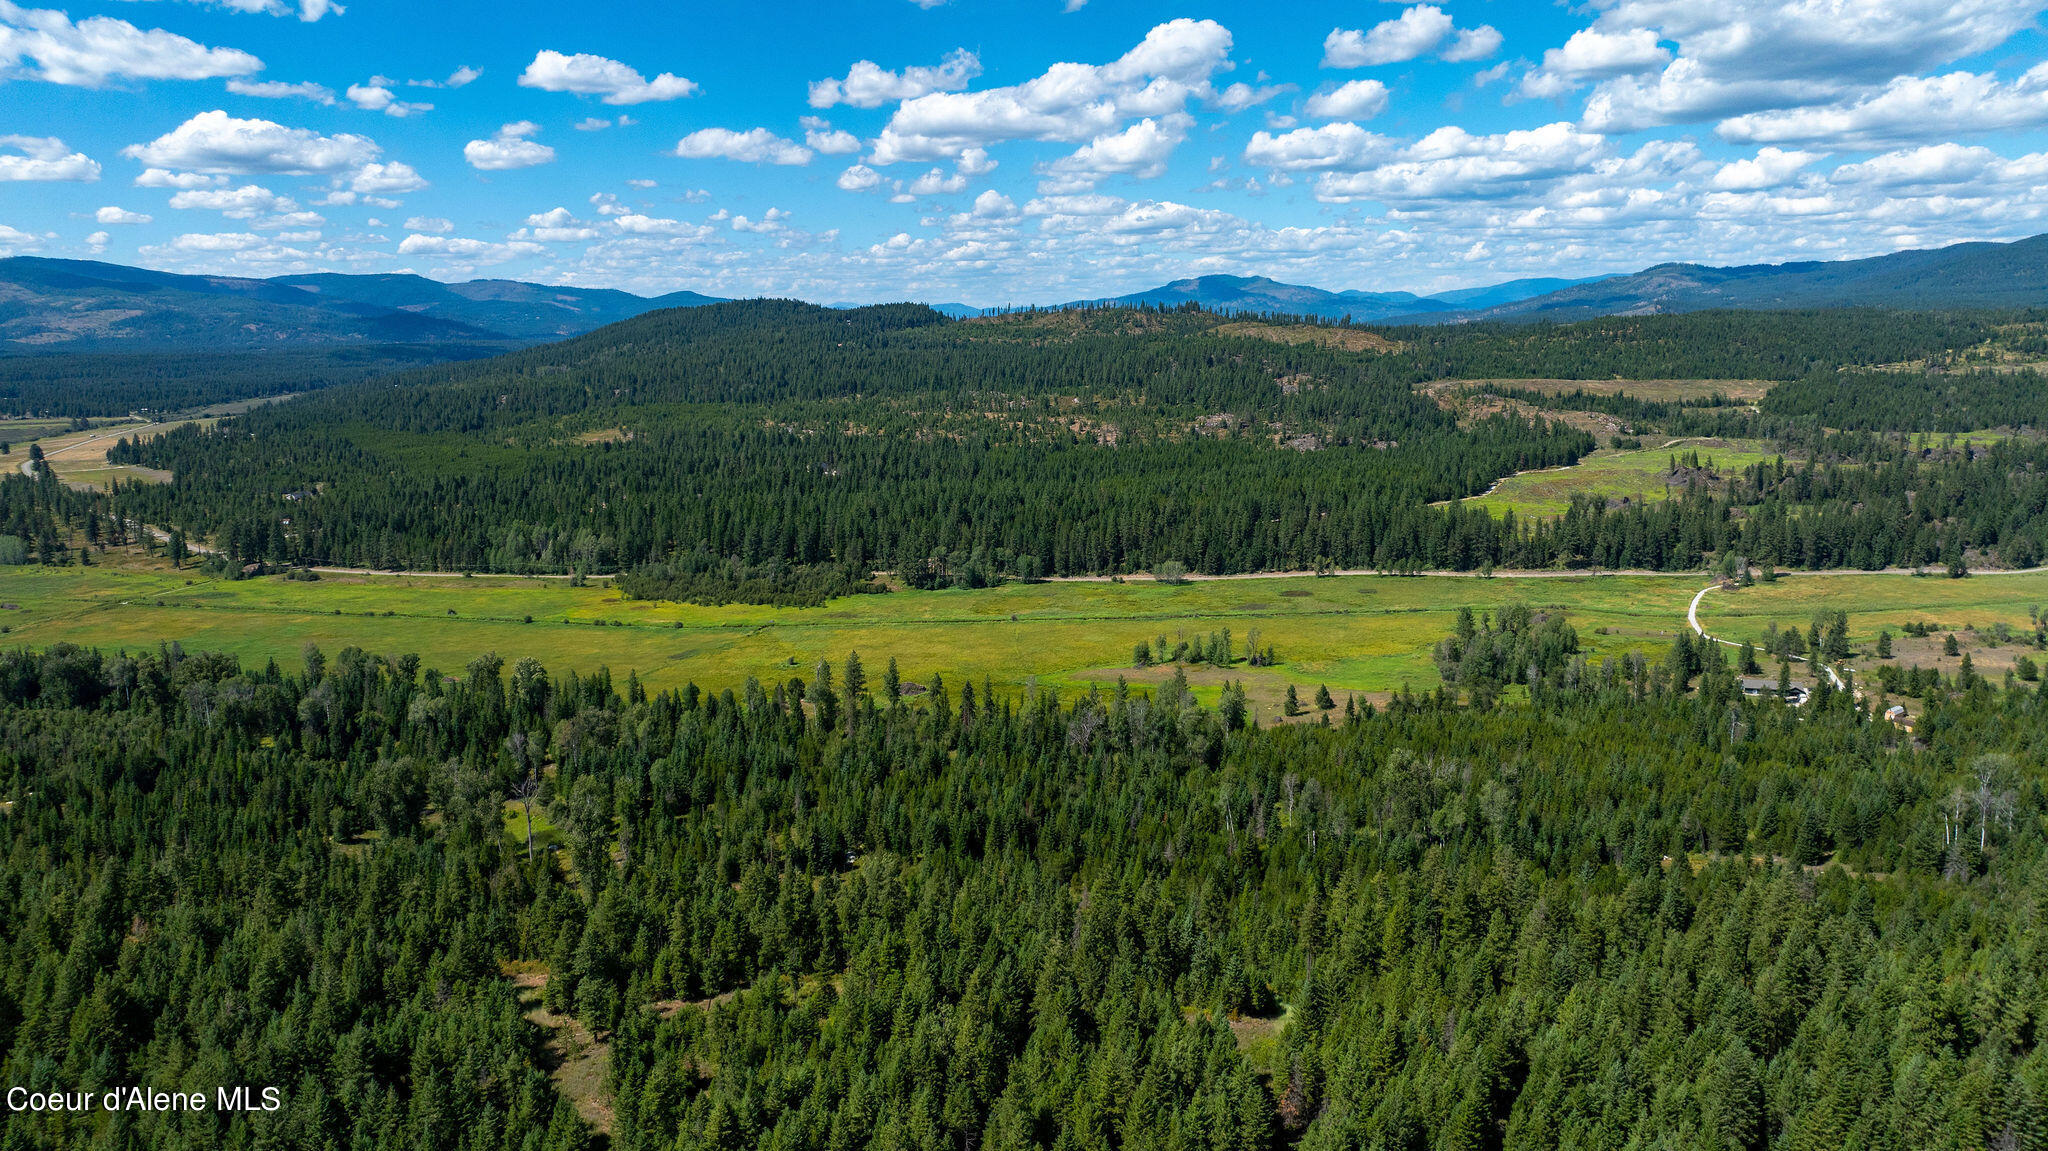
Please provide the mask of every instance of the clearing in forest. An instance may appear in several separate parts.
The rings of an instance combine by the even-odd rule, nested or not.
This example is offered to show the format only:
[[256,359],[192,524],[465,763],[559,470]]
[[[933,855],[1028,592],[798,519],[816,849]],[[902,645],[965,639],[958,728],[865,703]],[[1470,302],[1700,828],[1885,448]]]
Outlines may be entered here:
[[1662,501],[1695,480],[1719,482],[1749,466],[1778,457],[1763,441],[1704,439],[1684,439],[1633,450],[1598,449],[1573,466],[1520,473],[1502,479],[1488,492],[1464,501],[1485,508],[1497,516],[1511,509],[1520,518],[1547,518],[1563,515],[1574,496],[1583,495],[1602,500],[1609,506]]

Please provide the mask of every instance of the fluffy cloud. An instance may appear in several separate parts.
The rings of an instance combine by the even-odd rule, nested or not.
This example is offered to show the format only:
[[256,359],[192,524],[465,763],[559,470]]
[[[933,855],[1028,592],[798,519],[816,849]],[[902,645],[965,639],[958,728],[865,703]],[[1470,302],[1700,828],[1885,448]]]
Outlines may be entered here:
[[179,191],[170,198],[169,206],[178,210],[214,210],[231,219],[252,219],[262,215],[293,212],[299,208],[295,200],[254,184],[232,189]]
[[1322,66],[1332,68],[1351,68],[1407,61],[1429,52],[1452,33],[1453,19],[1434,5],[1419,5],[1407,9],[1397,18],[1383,22],[1366,31],[1335,29],[1326,37]]
[[386,163],[370,163],[363,166],[349,177],[349,191],[362,194],[403,194],[422,190],[430,185],[413,167],[401,162],[393,161]]
[[876,108],[886,103],[899,102],[932,93],[962,90],[982,69],[978,57],[965,49],[955,49],[937,66],[910,66],[899,73],[886,70],[869,60],[856,61],[844,79],[829,78],[813,82],[809,88],[809,102],[814,108],[825,109],[841,103],[860,108]]
[[147,144],[130,145],[122,153],[153,167],[211,173],[325,174],[360,167],[376,157],[380,148],[367,137],[348,134],[324,136],[306,129],[290,128],[267,120],[233,118],[220,110],[198,113],[173,130]]
[[451,257],[465,264],[496,264],[523,257],[537,256],[547,252],[542,245],[528,241],[497,243],[467,238],[410,234],[400,244],[397,251],[402,255],[437,255]]
[[140,225],[152,222],[154,216],[144,213],[131,212],[117,206],[102,206],[95,214],[95,221],[102,225]]
[[665,72],[650,80],[628,65],[605,57],[587,54],[566,55],[552,50],[540,50],[518,80],[518,85],[548,91],[601,96],[604,103],[614,105],[632,105],[687,97],[699,90],[694,81]]
[[1370,170],[1344,174],[1332,172],[1319,179],[1317,192],[1320,199],[1339,202],[1363,199],[1393,202],[1494,198],[1526,192],[1535,184],[1589,168],[1610,151],[1606,138],[1579,130],[1572,124],[1560,122],[1533,129],[1477,137],[1453,125],[1440,128],[1400,151],[1392,161],[1375,165]]
[[1470,62],[1489,58],[1497,52],[1503,43],[1503,35],[1491,25],[1481,25],[1474,28],[1456,30],[1452,44],[1441,51],[1440,57],[1447,62]]
[[621,232],[636,235],[657,235],[699,237],[711,230],[703,226],[690,224],[674,219],[651,217],[636,212],[613,217],[612,223]]
[[837,187],[843,190],[858,192],[870,190],[881,184],[881,177],[875,170],[865,165],[856,164],[845,169],[835,181]]
[[[762,234],[781,232],[787,230],[786,220],[791,216],[788,211],[771,206],[759,221],[743,215],[729,216],[730,227],[735,231]],[[729,218],[722,211],[717,218]]]
[[757,127],[744,132],[720,128],[701,129],[679,140],[674,152],[678,157],[695,159],[718,158],[746,162],[790,166],[808,164],[813,154],[811,149],[778,136],[766,129]]
[[1815,153],[1781,150],[1775,147],[1765,147],[1753,158],[1730,162],[1719,169],[1711,180],[1711,187],[1722,190],[1749,191],[1775,187],[1785,183],[1819,157]]
[[[567,208],[559,206],[548,211],[529,215],[525,220],[525,226],[509,235],[507,239],[554,243],[580,242],[598,239],[603,232],[578,219]],[[415,228],[413,221],[408,221],[406,226],[409,231],[453,231],[452,226],[445,228]]]
[[1304,128],[1277,135],[1261,131],[1255,133],[1244,151],[1244,160],[1249,165],[1282,171],[1358,169],[1386,160],[1394,150],[1391,140],[1348,122],[1338,122],[1311,129]]
[[555,157],[555,149],[527,138],[540,132],[540,126],[530,120],[504,124],[491,138],[472,140],[465,145],[463,152],[465,159],[471,166],[480,170],[506,170],[530,167],[551,162]]
[[1069,193],[1091,189],[1099,179],[1115,173],[1141,178],[1155,178],[1163,174],[1174,148],[1184,140],[1194,121],[1187,114],[1176,114],[1156,119],[1148,117],[1120,132],[1102,135],[1049,166],[1050,179],[1040,185],[1043,192]]
[[1862,186],[1892,197],[1903,190],[1936,191],[1952,195],[1985,195],[2032,190],[2048,179],[2048,154],[2037,153],[2008,160],[1983,147],[1962,145],[1951,142],[1885,153],[1862,162],[1840,166],[1830,178],[1837,185]]
[[133,182],[136,187],[182,189],[221,186],[227,182],[224,176],[185,172],[171,172],[161,168],[148,168],[137,176]]
[[1308,115],[1316,118],[1350,120],[1370,118],[1384,112],[1389,103],[1389,91],[1379,80],[1362,79],[1349,82],[1332,91],[1315,94],[1306,101],[1304,108]]
[[380,76],[360,85],[350,84],[345,93],[348,99],[360,109],[372,111],[380,111],[390,116],[404,118],[433,110],[433,104],[399,101],[390,87],[391,81]]
[[[160,29],[144,31],[122,20],[100,15],[73,23],[63,11],[24,8],[7,0],[0,0],[0,78],[15,73],[66,85],[98,87],[113,79],[201,79],[249,75],[262,69],[262,62],[254,56],[236,49],[212,48]],[[24,65],[33,59],[34,69]]]
[[1618,75],[1601,83],[1588,102],[1583,124],[1596,130],[1614,132],[1852,99],[1897,78],[1995,48],[2032,23],[2040,5],[2027,0],[1726,0],[1710,5],[1687,0],[1617,0],[1602,8],[1590,31],[1609,36],[1650,29],[1659,41],[1678,43],[1678,55],[1655,76]]
[[61,140],[55,137],[36,137],[21,135],[0,135],[0,161],[0,182],[21,181],[96,181],[101,173],[101,166],[82,153],[67,151]]
[[45,238],[18,229],[8,225],[0,224],[0,255],[12,255],[23,250],[31,250],[40,246]]
[[828,155],[847,155],[860,151],[861,147],[860,141],[852,133],[834,129],[829,121],[813,116],[804,116],[801,124],[806,130],[805,144],[818,153]]
[[1896,143],[1942,139],[1961,134],[2037,127],[2048,123],[2048,64],[2037,65],[2008,85],[1991,75],[1960,72],[1928,77],[1898,77],[1874,94],[1853,101],[1817,107],[1778,110],[1732,117],[1716,126],[1718,135],[1733,142],[1821,142],[1844,148],[1874,148]]
[[1230,32],[1213,21],[1182,18],[1152,28],[1138,46],[1108,65],[1057,63],[1040,76],[1018,85],[973,92],[932,92],[901,103],[877,139],[869,164],[950,159],[965,150],[1008,140],[1083,141],[1115,130],[1136,118],[1181,112],[1191,97],[1213,95],[1211,76],[1229,68]]
[[288,83],[280,81],[250,81],[237,78],[228,80],[225,86],[230,93],[257,98],[277,99],[298,98],[329,106],[336,103],[334,92],[322,85],[311,82]]
[[327,14],[342,14],[346,9],[330,0],[301,0],[295,5],[279,0],[186,0],[188,2],[223,8],[238,12],[278,16],[295,15],[304,22],[316,22]]
[[1226,112],[1236,112],[1262,104],[1292,89],[1293,85],[1273,85],[1259,86],[1238,82],[1225,87],[1208,100],[1209,104]]
[[1538,98],[1556,96],[1573,89],[1588,80],[1643,72],[1669,63],[1672,54],[1659,43],[1658,33],[1645,27],[1606,32],[1596,27],[1575,32],[1562,47],[1546,51],[1541,65],[1524,77],[1519,88],[1523,95]]

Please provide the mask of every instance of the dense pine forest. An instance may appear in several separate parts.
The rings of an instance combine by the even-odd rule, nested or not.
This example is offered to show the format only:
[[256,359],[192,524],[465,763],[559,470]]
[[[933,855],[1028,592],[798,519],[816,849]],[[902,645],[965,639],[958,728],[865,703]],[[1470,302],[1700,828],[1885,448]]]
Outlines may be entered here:
[[[1841,374],[1869,363],[1942,361],[2008,330],[2009,315],[1858,312],[1706,314],[1459,329],[1362,329],[1123,309],[1015,315],[961,323],[909,304],[838,312],[796,303],[757,301],[655,313],[550,347],[326,390],[300,401],[115,449],[112,459],[172,470],[172,485],[123,487],[105,514],[213,540],[232,561],[512,572],[628,572],[647,595],[805,604],[858,588],[877,569],[910,586],[978,585],[995,579],[1142,571],[1170,561],[1205,574],[1332,566],[1380,569],[1585,566],[1684,570],[1727,551],[1783,566],[1933,565],[1959,555],[2023,565],[2048,552],[2048,509],[2038,445],[1983,452],[1910,443],[1904,433],[2036,420],[2037,376],[1959,373],[1932,389],[1922,377]],[[1671,434],[1770,437],[1806,462],[1732,484],[1674,484],[1674,500],[1646,505],[1590,501],[1559,523],[1520,523],[1454,504],[1512,472],[1577,462],[1599,442],[1546,409],[1573,406],[1664,426]],[[1461,421],[1417,385],[1483,374],[1787,380],[1760,406],[1542,394],[1497,383],[1491,389],[1530,408]],[[1825,426],[1874,434],[1829,437]]]
[[75,417],[124,417],[137,411],[172,412],[258,398],[300,393],[399,371],[440,360],[481,358],[501,350],[495,345],[447,346],[370,345],[322,351],[47,354],[0,355],[0,415]]
[[[34,1088],[280,1086],[279,1111],[11,1116],[3,1148],[579,1148],[598,1138],[548,1083],[542,1030],[524,1022],[508,972],[546,972],[544,1002],[608,1044],[612,1147],[685,1149],[1024,1148],[1809,1148],[2048,1147],[2047,854],[2043,850],[2048,702],[2026,685],[1938,682],[1911,737],[1834,692],[1799,710],[1743,697],[1719,651],[1588,666],[1555,619],[1517,615],[1452,638],[1467,650],[1546,652],[1521,704],[1480,689],[1487,657],[1463,656],[1477,706],[1399,694],[1384,710],[1348,705],[1320,725],[1257,728],[1184,692],[1009,699],[935,678],[914,702],[856,656],[797,679],[710,697],[479,659],[454,676],[349,650],[286,670],[176,651],[114,656],[69,647],[0,659],[0,1057],[8,1084]],[[564,847],[530,855],[500,814],[530,780]]]

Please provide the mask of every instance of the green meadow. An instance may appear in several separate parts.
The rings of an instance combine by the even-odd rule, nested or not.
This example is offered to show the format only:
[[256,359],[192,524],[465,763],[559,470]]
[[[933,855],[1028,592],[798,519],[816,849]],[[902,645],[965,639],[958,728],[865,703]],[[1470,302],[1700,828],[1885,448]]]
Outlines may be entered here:
[[742,605],[715,607],[626,600],[607,586],[570,587],[566,581],[496,577],[328,576],[318,581],[195,579],[160,567],[12,568],[0,573],[0,617],[9,641],[38,646],[68,642],[111,648],[150,648],[167,641],[295,667],[308,643],[332,652],[349,645],[388,655],[417,652],[427,666],[456,674],[479,653],[537,657],[554,669],[633,671],[654,688],[694,681],[711,690],[809,673],[815,662],[860,651],[874,678],[891,656],[907,681],[986,679],[1013,691],[1032,681],[1071,690],[1164,679],[1171,669],[1133,667],[1135,644],[1200,639],[1227,627],[1240,654],[1254,630],[1280,661],[1275,667],[1188,668],[1198,692],[1212,696],[1225,677],[1243,680],[1255,700],[1276,706],[1290,683],[1307,692],[1324,683],[1337,693],[1384,693],[1408,684],[1421,691],[1438,682],[1429,649],[1451,629],[1460,606],[1487,612],[1514,601],[1567,610],[1594,656],[1667,644],[1700,577],[1310,577],[1197,581],[1179,585],[1082,581],[848,597],[811,610]]
[[[308,643],[332,652],[351,645],[384,655],[419,653],[425,666],[455,675],[480,654],[539,658],[553,670],[633,672],[654,689],[693,681],[710,691],[808,674],[816,663],[860,651],[874,681],[891,656],[908,682],[987,680],[1010,692],[1034,682],[1070,691],[1163,681],[1173,669],[1134,667],[1135,644],[1201,639],[1227,627],[1240,654],[1253,633],[1278,656],[1274,667],[1184,668],[1199,695],[1211,699],[1225,679],[1242,680],[1263,714],[1276,711],[1290,684],[1307,698],[1320,683],[1337,693],[1376,697],[1408,684],[1420,692],[1439,682],[1429,651],[1452,628],[1460,606],[1488,612],[1515,601],[1568,614],[1592,660],[1636,650],[1661,651],[1685,624],[1685,608],[1706,577],[1693,573],[1647,576],[1347,576],[1195,581],[1174,587],[1149,581],[1079,581],[849,597],[810,609],[738,605],[716,607],[628,600],[606,585],[508,577],[328,576],[318,581],[200,579],[158,566],[0,568],[0,643],[141,649],[167,642],[295,667]],[[1768,622],[1804,628],[1820,610],[1847,610],[1858,645],[1916,619],[1986,631],[2000,622],[2026,630],[2031,605],[2048,603],[2048,574],[1979,575],[1963,580],[1855,573],[1786,576],[1772,584],[1708,595],[1700,619],[1715,634],[1737,640],[1760,636]]]
[[1639,503],[1664,501],[1672,490],[1667,481],[1672,458],[1697,453],[1702,466],[1721,476],[1777,457],[1763,441],[1684,440],[1671,445],[1624,451],[1603,448],[1592,453],[1574,466],[1521,473],[1504,479],[1490,492],[1464,501],[1499,515],[1511,509],[1520,518],[1548,518],[1563,515],[1576,495],[1586,495],[1608,500],[1626,499]]
[[1791,573],[1770,584],[1710,593],[1700,604],[1699,620],[1711,633],[1735,641],[1760,637],[1769,624],[1807,629],[1817,611],[1848,611],[1852,644],[1872,643],[1883,629],[1899,635],[1908,622],[1932,622],[1951,630],[1989,630],[2001,622],[2016,630],[2032,631],[2029,609],[2048,604],[2048,572],[2017,574],[1979,573],[1963,579],[1947,579],[1937,572],[1921,579],[1901,574]]

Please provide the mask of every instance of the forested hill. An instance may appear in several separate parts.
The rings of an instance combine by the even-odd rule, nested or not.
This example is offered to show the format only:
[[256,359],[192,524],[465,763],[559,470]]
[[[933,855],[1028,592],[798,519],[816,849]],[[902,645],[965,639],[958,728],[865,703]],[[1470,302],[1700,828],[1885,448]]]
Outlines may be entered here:
[[[879,568],[914,586],[1138,570],[1171,560],[1214,573],[1311,567],[1690,566],[1731,545],[1786,563],[1927,563],[1960,548],[2040,555],[2048,520],[1988,458],[1958,469],[1852,447],[1891,470],[1856,469],[1826,484],[1840,505],[1766,507],[1778,491],[1747,488],[1769,516],[1743,518],[1714,490],[1651,506],[1588,506],[1558,524],[1521,524],[1454,503],[1514,471],[1573,463],[1595,446],[1589,434],[1508,412],[1464,423],[1416,386],[1445,377],[1809,379],[1865,364],[1932,359],[1986,341],[2004,320],[1996,315],[1874,312],[1719,313],[1550,325],[1371,329],[1225,318],[1194,310],[1081,310],[956,321],[914,304],[837,311],[790,301],[750,301],[652,313],[559,344],[352,385],[113,451],[114,460],[172,470],[170,486],[125,486],[113,501],[120,513],[213,540],[238,559],[452,570],[611,572],[667,564],[656,583],[695,583],[712,563],[741,564],[740,579],[848,589]],[[1694,421],[1711,434],[1771,434],[1800,425],[1806,404],[1771,413],[1705,409]],[[1897,484],[1923,496],[1896,515]]]
[[[1184,689],[1002,701],[977,684],[935,681],[915,703],[861,684],[852,655],[803,679],[707,696],[481,657],[455,675],[351,649],[261,670],[172,648],[140,655],[0,652],[0,1069],[25,1090],[278,1086],[278,1112],[11,1115],[0,1134],[8,1151],[388,1148],[587,1151],[592,1134],[543,1073],[542,1031],[522,1021],[513,973],[609,1044],[600,1097],[617,1151],[938,1151],[1542,1151],[1562,1147],[1761,1151],[2041,1148],[2048,1133],[2048,874],[2040,761],[2048,719],[2040,693],[1959,680],[1929,691],[1917,741],[1834,692],[1798,711],[1741,695],[1723,648],[1661,666],[1548,660],[1528,704],[1468,709],[1406,696],[1327,726],[1247,727],[1236,710],[1194,707]],[[503,820],[527,781],[564,851],[530,855]]]
[[[1067,313],[962,324],[910,304],[838,312],[792,302],[762,301],[657,313],[551,347],[339,389],[238,419],[221,433],[181,432],[120,456],[178,461],[170,488],[123,491],[127,507],[248,548],[423,567],[631,566],[697,550],[750,563],[846,563],[925,573],[957,565],[1057,573],[1127,570],[1173,557],[1208,570],[1250,570],[1354,551],[1382,537],[1442,531],[1427,503],[1477,492],[1509,470],[1571,462],[1593,446],[1585,434],[1501,418],[1468,428],[1410,386],[1411,369],[1372,353],[1230,332],[1218,317],[1131,312]],[[321,493],[287,510],[278,495],[303,488]],[[1340,546],[1314,538],[1335,529],[1362,542]]]
[[1864,259],[1718,267],[1688,263],[1672,263],[1450,317],[1458,319],[1572,319],[1603,315],[1699,311],[1709,309],[1766,309],[1864,307],[1930,309],[2041,307],[2048,304],[2048,234],[2006,243],[1964,243],[1937,249],[1904,251]]

